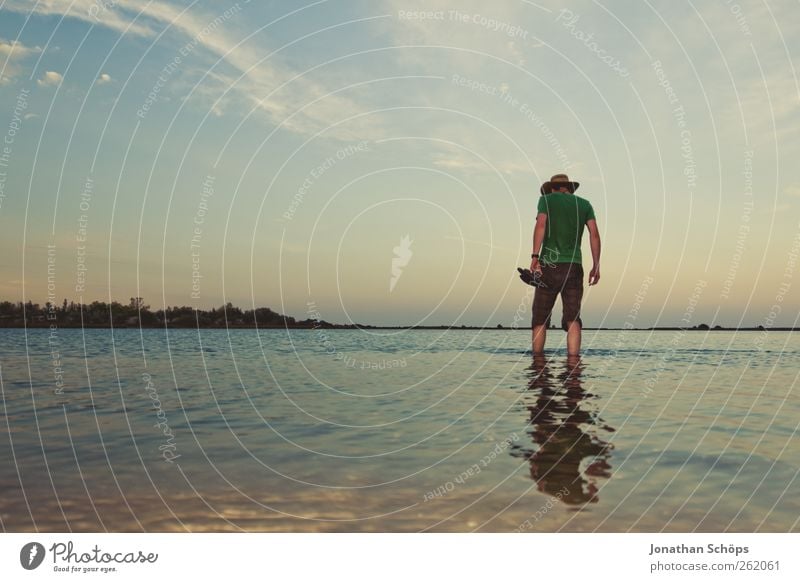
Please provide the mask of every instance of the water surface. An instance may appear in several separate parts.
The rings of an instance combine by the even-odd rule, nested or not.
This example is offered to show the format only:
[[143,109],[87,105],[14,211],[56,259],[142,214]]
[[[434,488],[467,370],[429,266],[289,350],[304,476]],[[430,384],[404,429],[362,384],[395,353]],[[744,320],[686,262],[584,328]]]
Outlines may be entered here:
[[800,506],[800,401],[797,386],[800,339],[790,332],[585,331],[580,361],[566,359],[561,332],[553,332],[545,359],[531,358],[528,331],[433,331],[275,330],[58,330],[51,338],[48,330],[0,330],[2,393],[0,441],[0,517],[4,530],[121,531],[799,531]]

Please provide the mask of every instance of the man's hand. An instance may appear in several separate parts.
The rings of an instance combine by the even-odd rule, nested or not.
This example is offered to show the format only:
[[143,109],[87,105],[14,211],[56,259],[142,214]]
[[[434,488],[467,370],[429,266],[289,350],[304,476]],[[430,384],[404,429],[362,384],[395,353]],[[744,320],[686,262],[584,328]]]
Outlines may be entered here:
[[533,258],[531,262],[530,271],[534,274],[538,272],[541,276],[542,270],[542,269],[538,259],[537,258]]
[[595,285],[599,281],[600,277],[600,269],[598,264],[595,264],[591,270],[589,276],[589,280],[588,285]]

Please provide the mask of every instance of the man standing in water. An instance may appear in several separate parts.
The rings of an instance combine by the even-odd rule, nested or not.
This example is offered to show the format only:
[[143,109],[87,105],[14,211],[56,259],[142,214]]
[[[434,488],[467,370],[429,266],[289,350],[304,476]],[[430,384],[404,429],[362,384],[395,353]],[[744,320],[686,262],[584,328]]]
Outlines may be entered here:
[[566,174],[558,174],[542,185],[533,240],[531,273],[538,273],[546,287],[536,287],[532,310],[532,345],[534,355],[543,353],[546,337],[546,332],[557,296],[561,295],[563,308],[562,327],[567,333],[567,355],[575,356],[580,353],[582,323],[580,312],[583,290],[583,276],[581,242],[584,226],[588,227],[593,262],[588,281],[589,285],[595,285],[600,279],[599,265],[601,242],[593,208],[589,201],[574,194],[579,182],[571,182]]

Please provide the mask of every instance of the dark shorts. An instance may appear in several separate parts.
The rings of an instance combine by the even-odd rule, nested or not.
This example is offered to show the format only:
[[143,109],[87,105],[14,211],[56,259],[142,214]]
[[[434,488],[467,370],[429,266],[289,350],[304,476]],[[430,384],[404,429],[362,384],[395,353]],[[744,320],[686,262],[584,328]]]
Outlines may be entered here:
[[542,281],[549,287],[545,289],[537,286],[532,308],[532,326],[546,324],[549,328],[552,311],[558,295],[561,294],[563,311],[561,328],[567,331],[569,322],[576,321],[582,326],[580,311],[583,292],[583,269],[581,264],[575,263],[558,263],[549,265],[542,265]]

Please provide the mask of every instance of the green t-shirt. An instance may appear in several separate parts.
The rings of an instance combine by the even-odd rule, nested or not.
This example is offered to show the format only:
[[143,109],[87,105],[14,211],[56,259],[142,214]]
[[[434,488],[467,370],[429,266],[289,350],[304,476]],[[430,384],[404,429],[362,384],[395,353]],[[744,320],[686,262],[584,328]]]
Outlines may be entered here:
[[540,263],[582,263],[581,242],[584,226],[588,220],[596,218],[590,201],[576,195],[562,192],[555,192],[540,196],[538,204],[538,213],[547,213],[547,217],[545,236],[540,254]]

